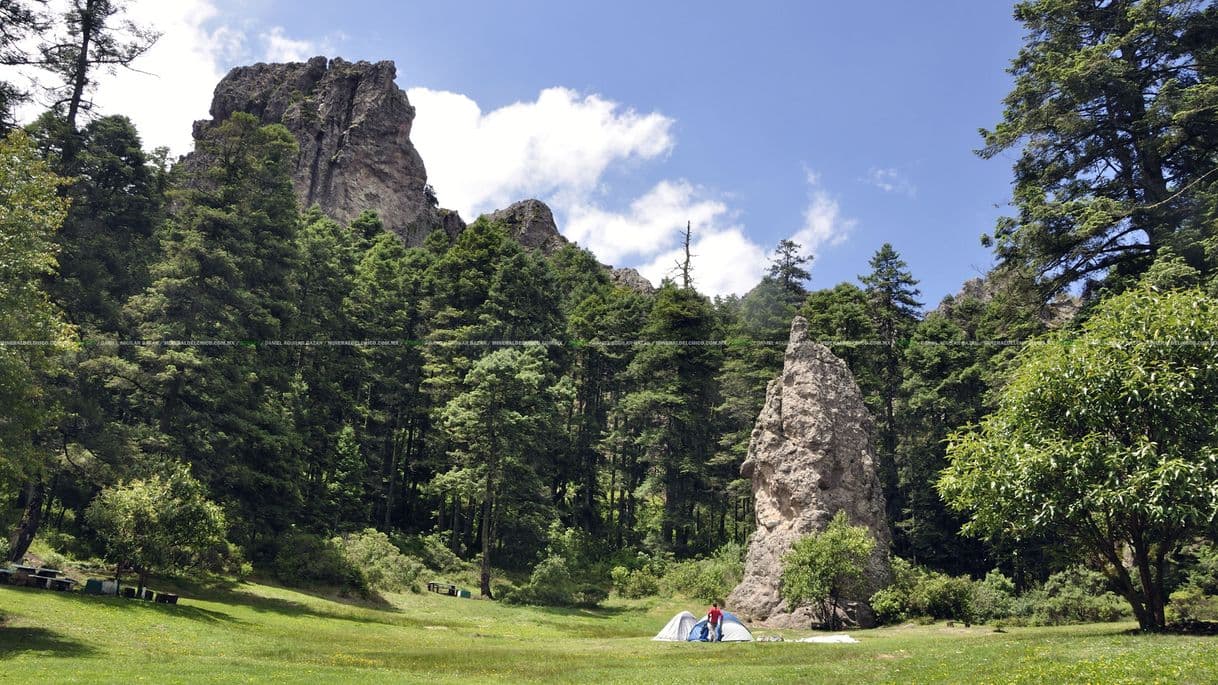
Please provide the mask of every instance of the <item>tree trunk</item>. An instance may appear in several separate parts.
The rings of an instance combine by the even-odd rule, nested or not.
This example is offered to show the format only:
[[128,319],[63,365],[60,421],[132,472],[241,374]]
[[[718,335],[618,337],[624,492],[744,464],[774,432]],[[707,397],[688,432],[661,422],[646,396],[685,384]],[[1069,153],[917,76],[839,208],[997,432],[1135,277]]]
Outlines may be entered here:
[[80,13],[80,44],[73,76],[73,88],[69,103],[67,118],[69,129],[73,133],[77,130],[76,121],[85,89],[88,83],[88,53],[95,28],[97,0],[88,0],[84,9]]
[[20,563],[23,559],[37,533],[41,521],[46,489],[43,483],[39,481],[30,481],[27,486],[25,510],[10,539],[8,562]]
[[482,545],[482,556],[480,566],[480,589],[481,595],[490,599],[494,599],[490,589],[491,567],[491,504],[490,500],[492,485],[488,474],[481,517]]

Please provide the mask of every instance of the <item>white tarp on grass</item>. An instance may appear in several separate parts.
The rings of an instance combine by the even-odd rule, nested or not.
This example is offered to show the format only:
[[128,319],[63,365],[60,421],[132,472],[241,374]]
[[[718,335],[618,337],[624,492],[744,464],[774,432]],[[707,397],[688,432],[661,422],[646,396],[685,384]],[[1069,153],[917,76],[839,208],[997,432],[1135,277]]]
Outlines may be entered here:
[[858,643],[859,641],[846,634],[836,634],[838,635],[818,636],[808,637],[797,640],[795,642],[808,643]]

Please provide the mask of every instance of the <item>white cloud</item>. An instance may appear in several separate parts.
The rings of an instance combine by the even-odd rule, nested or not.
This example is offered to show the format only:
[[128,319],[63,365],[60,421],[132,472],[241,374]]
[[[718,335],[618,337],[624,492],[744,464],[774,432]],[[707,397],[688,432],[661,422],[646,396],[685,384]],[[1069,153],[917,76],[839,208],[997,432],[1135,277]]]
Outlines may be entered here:
[[565,87],[544,89],[535,101],[515,103],[486,113],[469,96],[415,87],[407,93],[417,112],[411,137],[427,165],[428,175],[442,205],[453,208],[470,218],[527,196],[539,196],[578,204],[594,190],[609,165],[635,159],[652,159],[668,153],[674,143],[670,131],[673,120],[657,112],[642,114],[596,95],[582,95]]
[[687,221],[694,227],[693,266],[696,287],[709,294],[743,293],[758,283],[766,263],[765,251],[746,237],[743,228],[733,223],[734,214],[722,200],[685,179],[664,179],[620,210],[606,209],[601,185],[605,171],[616,165],[661,157],[673,149],[672,119],[656,112],[643,114],[597,95],[583,95],[566,88],[546,88],[533,102],[520,102],[486,113],[467,95],[415,87],[407,93],[417,112],[411,138],[426,162],[429,177],[443,206],[454,208],[469,218],[525,197],[539,197],[551,204],[563,234],[593,252],[601,261],[617,265],[637,265],[641,273],[655,284],[671,273],[682,253],[679,244]]
[[856,220],[844,216],[838,202],[821,186],[818,173],[805,169],[805,175],[809,190],[809,198],[803,214],[803,226],[790,238],[802,246],[806,254],[817,254],[820,247],[837,245],[845,241],[849,234],[857,224]]
[[872,167],[868,172],[863,181],[888,193],[897,193],[912,198],[916,197],[917,188],[905,174],[894,168],[876,168]]
[[608,211],[590,202],[578,202],[564,208],[566,216],[563,234],[596,254],[601,260],[617,264],[628,258],[649,258],[659,250],[671,248],[688,221],[699,228],[714,225],[729,211],[721,201],[708,198],[689,182],[664,180],[655,185],[651,190],[631,202],[629,208],[621,213]]
[[[310,56],[314,43],[292,38],[279,26],[255,34],[249,23],[234,17],[222,17],[213,0],[134,0],[127,5],[125,17],[140,25],[160,32],[161,36],[152,48],[133,63],[135,70],[117,69],[112,73],[95,73],[99,83],[92,95],[95,115],[123,114],[132,119],[140,133],[145,147],[168,146],[174,155],[184,154],[192,148],[192,121],[207,117],[214,87],[231,66],[261,59],[280,61]],[[46,105],[35,101],[17,112],[20,120],[28,120],[39,114]],[[21,75],[52,84],[56,79],[42,72],[26,69]],[[49,8],[56,13],[63,11],[62,0],[54,0]],[[343,34],[334,34],[327,42],[344,39]],[[14,70],[7,70],[1,76],[12,79]]]
[[[746,236],[741,227],[733,225],[724,227],[714,226],[700,230],[695,225],[691,249],[691,268],[694,285],[700,292],[710,295],[744,294],[760,281],[768,262],[766,251]],[[676,277],[677,266],[684,258],[683,247],[677,247],[656,256],[648,263],[637,267],[640,273],[658,285],[665,276]]]
[[317,48],[313,42],[306,40],[294,39],[287,36],[283,27],[275,26],[268,31],[261,33],[260,38],[265,46],[264,59],[269,62],[302,62],[317,54]]

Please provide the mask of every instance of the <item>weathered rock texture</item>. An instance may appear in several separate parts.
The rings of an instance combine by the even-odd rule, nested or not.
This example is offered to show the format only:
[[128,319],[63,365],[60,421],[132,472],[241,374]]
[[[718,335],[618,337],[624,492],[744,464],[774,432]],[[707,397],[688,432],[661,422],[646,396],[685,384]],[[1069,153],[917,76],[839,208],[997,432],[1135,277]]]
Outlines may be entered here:
[[[797,316],[793,322],[781,375],[768,385],[766,401],[754,428],[742,474],[752,479],[757,528],[749,543],[743,580],[726,601],[729,607],[743,617],[770,627],[806,628],[818,619],[806,607],[791,612],[780,595],[781,558],[798,538],[824,530],[837,511],[845,511],[851,523],[868,527],[878,543],[865,571],[869,581],[876,588],[886,583],[891,573],[887,560],[891,537],[885,517],[885,505],[870,440],[872,422],[854,378],[845,363],[824,346],[807,340],[807,321]],[[863,610],[858,618],[865,623],[870,612]],[[846,598],[865,602],[867,597]]]
[[513,204],[506,208],[491,213],[485,216],[492,222],[498,222],[507,227],[509,236],[525,247],[539,250],[546,255],[552,254],[570,242],[559,233],[551,209],[544,203],[535,199],[527,199]]
[[648,294],[656,292],[655,288],[648,279],[641,275],[636,269],[628,267],[622,268],[611,268],[610,273],[611,280],[615,285],[627,287],[641,293]]
[[399,234],[409,246],[420,245],[430,231],[441,227],[453,236],[465,226],[453,212],[442,216],[428,187],[424,163],[409,138],[415,113],[404,92],[395,85],[396,68],[392,61],[350,63],[338,58],[314,57],[305,63],[259,64],[232,69],[216,87],[210,111],[212,120],[195,122],[196,140],[209,127],[240,111],[253,114],[266,123],[282,123],[298,140],[300,151],[292,178],[302,207],[318,204],[328,215],[346,223],[366,209],[376,210],[387,228]]

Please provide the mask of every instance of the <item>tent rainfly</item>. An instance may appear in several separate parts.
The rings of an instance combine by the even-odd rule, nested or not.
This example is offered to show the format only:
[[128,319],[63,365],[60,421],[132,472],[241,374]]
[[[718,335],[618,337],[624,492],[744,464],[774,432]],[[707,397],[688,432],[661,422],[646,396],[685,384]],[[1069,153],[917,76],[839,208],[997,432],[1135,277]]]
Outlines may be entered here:
[[[733,641],[752,641],[753,637],[747,627],[733,613],[723,612],[720,641],[726,642]],[[703,619],[694,624],[688,635],[687,641],[709,641],[709,628],[708,621],[705,616]]]
[[673,617],[656,636],[652,638],[655,641],[686,641],[696,621],[695,615],[687,611],[683,611]]

